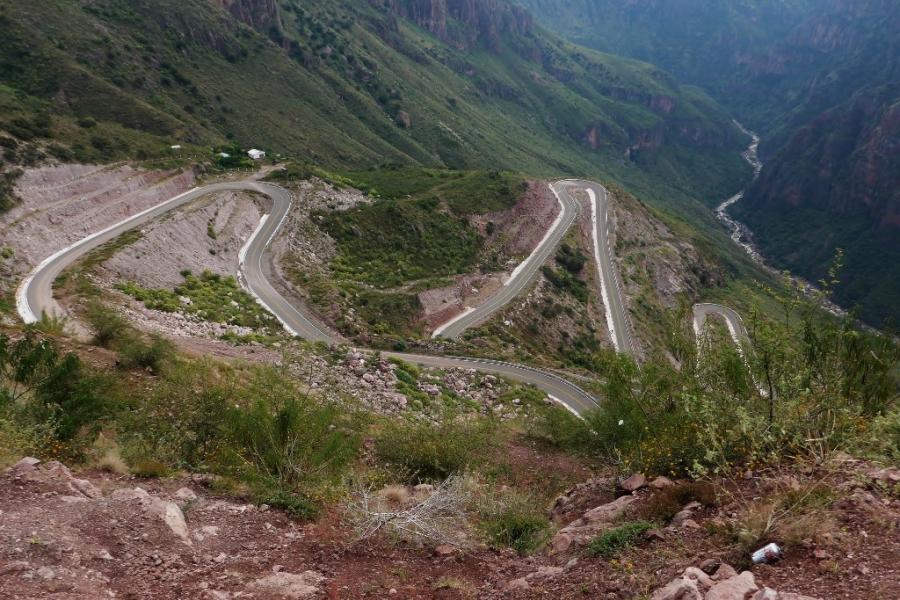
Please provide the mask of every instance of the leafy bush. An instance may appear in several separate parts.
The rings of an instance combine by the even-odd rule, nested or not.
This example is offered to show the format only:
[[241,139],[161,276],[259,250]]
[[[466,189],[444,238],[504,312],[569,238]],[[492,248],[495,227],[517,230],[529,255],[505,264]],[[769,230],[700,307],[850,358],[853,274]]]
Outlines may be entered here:
[[[132,282],[121,283],[116,286],[119,290],[140,301],[149,309],[167,312],[179,312],[198,316],[208,321],[229,324],[257,329],[275,327],[277,322],[273,316],[257,303],[253,296],[241,289],[234,277],[205,271],[198,277],[187,271],[181,271],[186,281],[172,290],[154,289],[144,288]],[[186,297],[189,301],[182,302],[181,297]]]
[[484,418],[460,423],[451,419],[434,426],[427,423],[418,423],[402,421],[387,421],[375,439],[375,450],[378,458],[397,470],[401,476],[412,483],[441,481],[452,474],[462,472],[482,459],[495,445],[496,422]]
[[653,524],[645,521],[633,521],[605,532],[593,539],[587,546],[587,552],[592,555],[608,558],[616,555],[633,546],[642,538],[643,534],[653,528]]
[[46,426],[58,440],[71,441],[84,430],[96,431],[100,424],[100,419],[108,415],[110,407],[107,400],[112,384],[110,379],[91,373],[74,353],[61,354],[52,340],[38,338],[32,330],[16,342],[0,333],[0,411],[8,417],[21,422],[26,426]]
[[605,350],[592,355],[590,368],[605,379],[602,407],[584,416],[592,435],[579,437],[587,451],[598,451],[621,462],[624,468],[654,473],[703,475],[753,463],[775,463],[789,457],[812,453],[819,454],[860,444],[874,422],[884,427],[897,407],[896,367],[900,356],[900,345],[890,337],[857,331],[851,319],[839,320],[826,316],[798,290],[793,295],[780,297],[784,313],[780,321],[758,309],[747,314],[750,343],[737,350],[726,333],[717,337],[714,331],[703,338],[702,350],[699,354],[691,333],[677,327],[669,333],[669,350],[682,364],[679,370],[666,358],[647,360],[639,371],[631,359]]
[[131,329],[126,320],[115,311],[99,302],[90,302],[86,310],[85,317],[94,330],[93,344],[109,349],[115,342],[122,339]]
[[529,496],[514,492],[507,492],[501,497],[488,502],[480,509],[480,526],[492,543],[499,546],[512,548],[524,555],[532,552],[541,546],[547,540],[549,532],[549,522],[543,509]]
[[578,300],[583,303],[587,302],[588,294],[586,283],[575,277],[572,273],[565,269],[561,270],[557,270],[545,265],[541,267],[541,271],[545,278],[555,287],[561,291],[570,294]]
[[573,248],[564,242],[560,248],[555,258],[556,262],[565,268],[571,274],[576,275],[582,272],[587,261],[587,257],[583,254],[577,248]]
[[337,243],[339,252],[332,265],[339,277],[364,282],[380,288],[394,287],[413,280],[451,275],[464,272],[474,263],[480,244],[477,232],[466,220],[440,211],[436,198],[412,201],[383,200],[346,211],[338,211],[316,215],[321,226]]
[[296,519],[305,521],[314,519],[319,514],[319,508],[316,503],[305,495],[278,490],[267,490],[256,494],[255,499],[258,504],[266,504],[271,507],[283,510]]
[[122,338],[117,346],[121,357],[121,365],[126,368],[140,368],[158,374],[161,370],[165,361],[173,355],[174,347],[169,341],[158,335],[153,334],[147,342],[138,335],[133,335]]
[[137,460],[129,466],[131,474],[139,478],[159,478],[167,476],[171,470],[166,464],[156,460],[144,458]]
[[308,397],[299,396],[291,384],[272,371],[262,369],[258,374],[259,379],[253,388],[258,397],[247,407],[237,407],[228,411],[227,426],[228,453],[237,459],[233,464],[251,466],[263,481],[274,482],[279,489],[293,489],[302,484],[336,477],[357,456],[360,442],[357,425],[351,416],[335,404],[320,402]]

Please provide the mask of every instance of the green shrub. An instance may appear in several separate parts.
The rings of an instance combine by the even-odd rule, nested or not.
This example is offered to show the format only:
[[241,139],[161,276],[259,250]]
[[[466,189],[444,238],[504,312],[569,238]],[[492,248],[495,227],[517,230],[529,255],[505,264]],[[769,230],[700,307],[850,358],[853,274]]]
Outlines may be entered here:
[[449,419],[437,425],[396,420],[386,422],[375,439],[375,451],[379,459],[398,471],[398,475],[412,483],[440,481],[455,473],[460,473],[484,459],[495,446],[496,423],[490,419],[481,418],[476,420],[461,422]]
[[103,418],[109,416],[112,409],[109,399],[112,395],[113,381],[90,371],[74,353],[61,354],[53,340],[40,339],[33,330],[15,342],[5,335],[0,334],[0,412],[21,421],[24,427],[46,427],[59,440],[69,442],[82,433],[89,435],[100,427]]
[[557,405],[535,404],[527,422],[527,431],[530,436],[550,444],[555,447],[573,452],[591,454],[596,452],[599,447],[598,441],[587,423],[567,410]]
[[509,491],[503,495],[482,507],[480,513],[480,527],[494,545],[511,548],[524,555],[532,552],[540,547],[549,537],[549,522],[544,511],[531,496]]
[[109,349],[115,343],[130,333],[131,328],[127,321],[115,311],[99,302],[95,301],[88,304],[85,314],[85,318],[94,330],[93,344]]
[[357,424],[351,416],[335,404],[322,402],[298,394],[294,386],[271,370],[259,370],[259,379],[253,388],[259,395],[249,406],[229,409],[227,417],[228,453],[238,459],[235,464],[249,466],[259,475],[261,480],[274,482],[279,489],[295,489],[299,485],[337,477],[358,454],[360,439]]
[[116,347],[120,354],[120,364],[125,368],[134,368],[145,369],[155,374],[160,373],[165,362],[172,357],[174,350],[172,343],[160,336],[155,334],[150,336],[149,341],[147,341],[137,334],[132,334],[119,340]]
[[266,504],[271,507],[283,510],[296,519],[304,521],[312,520],[318,516],[319,512],[319,508],[317,504],[305,495],[296,493],[287,492],[283,490],[269,490],[258,493],[255,497],[256,504]]
[[132,475],[139,478],[162,478],[167,476],[172,470],[165,464],[156,460],[150,459],[139,459],[129,465],[129,469]]
[[633,546],[642,538],[643,534],[653,528],[653,524],[645,521],[633,521],[604,532],[592,540],[587,547],[587,552],[593,556],[600,556],[606,558],[612,557]]
[[565,242],[560,248],[555,258],[556,262],[565,268],[571,275],[576,275],[582,272],[587,261],[587,257],[582,252],[576,248],[574,249]]
[[[142,302],[147,308],[164,312],[179,312],[197,316],[209,321],[259,329],[272,328],[277,326],[277,320],[255,301],[253,296],[241,289],[234,277],[206,271],[197,277],[187,270],[180,272],[186,281],[172,290],[143,288],[132,282],[117,283],[117,289]],[[190,303],[182,303],[181,296],[189,299]]]

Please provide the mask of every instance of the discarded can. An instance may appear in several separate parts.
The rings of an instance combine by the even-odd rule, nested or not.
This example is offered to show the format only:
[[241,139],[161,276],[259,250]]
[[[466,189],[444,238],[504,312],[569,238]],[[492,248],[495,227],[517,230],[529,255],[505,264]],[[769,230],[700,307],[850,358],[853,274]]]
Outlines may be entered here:
[[754,564],[761,564],[774,562],[782,558],[783,555],[782,550],[776,543],[771,543],[752,553],[752,560]]

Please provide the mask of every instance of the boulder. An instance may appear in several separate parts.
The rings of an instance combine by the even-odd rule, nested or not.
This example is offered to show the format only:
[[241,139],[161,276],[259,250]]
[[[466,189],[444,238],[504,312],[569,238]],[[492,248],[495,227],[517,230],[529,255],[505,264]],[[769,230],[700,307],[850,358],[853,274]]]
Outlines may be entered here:
[[751,594],[759,589],[755,581],[754,575],[750,571],[745,571],[740,574],[718,582],[708,592],[705,600],[745,600]]
[[764,587],[756,592],[752,597],[751,600],[779,600],[779,594],[776,590],[766,587]]
[[525,577],[516,579],[510,581],[506,584],[505,589],[507,592],[524,591],[530,589],[530,586]]
[[456,549],[454,546],[447,544],[440,544],[434,548],[433,554],[438,557],[445,557],[450,556],[456,553]]
[[683,573],[682,578],[692,580],[696,582],[699,588],[705,591],[713,587],[714,583],[710,576],[700,569],[696,567],[688,567]]
[[698,588],[696,581],[689,579],[679,578],[670,582],[665,586],[657,590],[651,595],[650,600],[703,600],[703,595]]
[[871,472],[870,476],[873,481],[879,481],[888,484],[895,484],[900,483],[900,469],[894,468],[884,468]]
[[321,584],[325,578],[320,573],[313,571],[306,571],[300,574],[295,574],[284,572],[279,572],[256,580],[249,585],[251,589],[264,593],[281,596],[292,600],[313,597],[319,593]]
[[174,497],[178,500],[184,502],[195,502],[198,498],[197,494],[191,489],[186,487],[183,487],[175,492]]
[[737,571],[733,567],[726,563],[722,563],[717,569],[714,574],[713,579],[721,581],[737,576]]
[[580,526],[591,524],[611,523],[621,517],[630,504],[637,499],[629,496],[623,496],[613,501],[608,503],[594,508],[588,511],[578,520],[573,525]]
[[671,525],[675,527],[679,527],[683,525],[685,521],[691,519],[694,513],[697,510],[702,507],[701,503],[694,501],[684,506],[672,519]]
[[538,570],[527,575],[525,579],[530,581],[536,579],[552,578],[561,575],[564,571],[564,567],[546,566],[541,566]]
[[659,476],[649,483],[650,487],[657,490],[673,487],[675,484],[672,480],[664,476]]
[[16,476],[32,471],[42,462],[38,459],[33,457],[24,457],[14,465],[6,469],[5,473],[9,475]]
[[707,574],[711,576],[715,574],[721,565],[723,564],[721,559],[717,558],[712,558],[704,560],[700,563],[699,568]]
[[150,512],[157,515],[169,528],[173,533],[188,545],[192,544],[182,510],[175,503],[154,499],[150,506]]
[[109,496],[112,501],[135,504],[161,519],[175,535],[188,545],[192,544],[183,514],[178,505],[172,502],[168,502],[152,496],[142,488],[138,487],[131,489],[122,489],[116,490]]
[[646,486],[647,484],[647,478],[642,474],[636,473],[619,483],[619,487],[626,492],[633,492]]
[[623,496],[611,502],[594,508],[588,511],[580,518],[558,532],[551,541],[550,546],[553,553],[565,552],[574,544],[584,542],[594,537],[618,519],[637,498],[633,496]]

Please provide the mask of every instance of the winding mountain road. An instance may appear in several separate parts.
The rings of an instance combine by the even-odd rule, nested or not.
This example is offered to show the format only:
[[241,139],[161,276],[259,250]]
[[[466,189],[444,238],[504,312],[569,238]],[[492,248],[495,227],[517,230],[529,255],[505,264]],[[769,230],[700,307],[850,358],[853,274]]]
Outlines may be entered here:
[[[238,272],[241,283],[260,303],[275,315],[289,333],[308,340],[336,344],[343,340],[301,305],[290,302],[270,284],[271,262],[265,260],[267,248],[280,230],[293,202],[292,194],[280,186],[252,181],[213,184],[190,190],[93,234],[55,253],[40,263],[24,280],[17,291],[17,311],[26,323],[37,322],[40,315],[63,316],[64,312],[53,298],[52,283],[66,268],[91,251],[128,231],[208,194],[224,191],[249,191],[261,193],[273,202],[271,213],[265,216],[240,251]],[[632,328],[626,312],[609,235],[608,192],[601,184],[580,180],[563,180],[550,185],[562,208],[558,217],[534,252],[513,273],[502,290],[481,306],[470,309],[441,328],[440,335],[454,338],[470,327],[484,321],[522,292],[558,245],[579,214],[579,204],[574,195],[579,190],[586,194],[591,208],[594,257],[609,328],[616,350],[635,356]],[[535,385],[578,416],[598,406],[596,398],[574,383],[554,373],[518,364],[473,357],[443,356],[389,352],[384,355],[428,367],[447,368],[471,368],[500,375],[523,383]],[[739,315],[729,308],[714,304],[697,304],[694,308],[694,327],[698,341],[707,318],[711,315],[723,316],[734,341],[740,349],[748,337]]]
[[[53,300],[52,283],[63,270],[88,253],[125,232],[210,193],[225,191],[254,191],[269,197],[273,203],[272,212],[263,218],[240,252],[239,276],[242,284],[264,306],[276,316],[288,332],[308,340],[339,344],[342,339],[301,307],[291,303],[274,288],[267,277],[271,267],[264,259],[265,251],[280,230],[292,204],[291,193],[278,186],[256,182],[234,182],[213,184],[193,189],[87,237],[57,252],[40,263],[26,278],[17,290],[17,309],[21,318],[27,323],[39,321],[38,315],[64,316],[64,310]],[[533,384],[576,415],[598,406],[597,400],[587,391],[558,375],[523,365],[479,358],[423,355],[391,352],[384,355],[424,366],[442,368],[471,368],[500,375],[527,384]]]
[[614,264],[614,255],[609,233],[609,224],[608,213],[609,197],[607,189],[598,183],[583,180],[563,180],[552,185],[560,196],[571,198],[573,191],[581,189],[587,194],[591,209],[593,253],[607,320],[607,324],[615,349],[636,358],[636,353],[632,330],[625,305],[619,277]]
[[747,331],[739,314],[732,309],[718,304],[700,303],[693,306],[693,327],[695,332],[695,336],[698,340],[702,334],[708,317],[714,315],[721,317],[725,322],[732,340],[740,351],[744,348],[749,341],[749,336]]
[[459,315],[443,324],[434,331],[433,337],[457,338],[466,330],[485,322],[500,309],[518,296],[536,277],[541,267],[556,249],[569,229],[574,223],[579,213],[579,204],[568,194],[560,195],[551,185],[551,189],[559,202],[560,211],[554,222],[531,254],[518,265],[499,291],[477,307],[468,307]]

